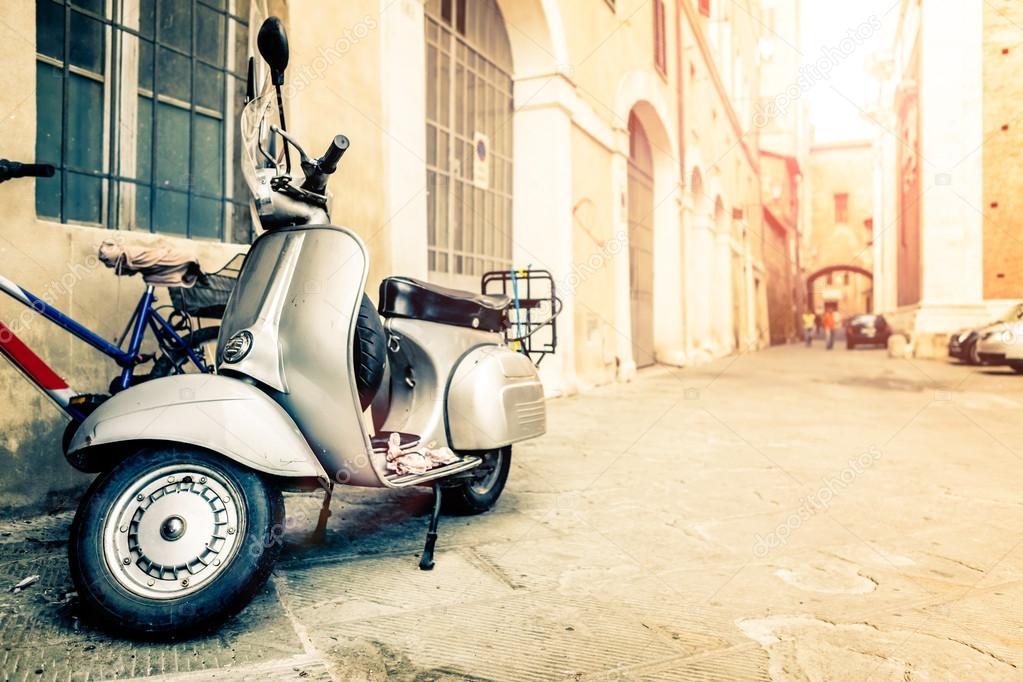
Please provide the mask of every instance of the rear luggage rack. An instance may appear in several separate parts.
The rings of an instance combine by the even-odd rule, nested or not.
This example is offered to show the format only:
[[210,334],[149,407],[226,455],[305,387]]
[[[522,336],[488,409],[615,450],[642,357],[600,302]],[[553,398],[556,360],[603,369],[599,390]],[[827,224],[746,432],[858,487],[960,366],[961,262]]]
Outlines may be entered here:
[[223,317],[229,297],[236,284],[245,256],[239,253],[219,270],[213,273],[202,273],[195,285],[189,288],[179,287],[170,287],[169,292],[173,305],[177,310],[197,317],[219,319]]
[[511,303],[506,311],[507,325],[505,332],[506,343],[514,350],[524,353],[538,366],[545,356],[555,352],[557,345],[557,329],[556,320],[562,309],[562,301],[557,297],[554,279],[549,270],[525,268],[526,269],[489,271],[481,279],[481,293],[488,295],[500,294],[510,297]]

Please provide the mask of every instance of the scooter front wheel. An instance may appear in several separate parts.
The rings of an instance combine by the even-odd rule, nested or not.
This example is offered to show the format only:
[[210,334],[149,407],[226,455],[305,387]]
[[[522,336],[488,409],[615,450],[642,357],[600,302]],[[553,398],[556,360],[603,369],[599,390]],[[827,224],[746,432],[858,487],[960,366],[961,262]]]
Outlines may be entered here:
[[446,513],[458,515],[476,515],[490,510],[503,492],[510,470],[512,446],[506,447],[482,453],[483,463],[474,471],[475,476],[445,489],[442,498],[442,508]]
[[257,474],[213,453],[197,448],[170,445],[134,453],[97,479],[83,498],[72,526],[69,547],[70,571],[86,614],[111,629],[142,636],[187,637],[202,633],[241,610],[264,585],[280,550],[285,508],[280,491]]

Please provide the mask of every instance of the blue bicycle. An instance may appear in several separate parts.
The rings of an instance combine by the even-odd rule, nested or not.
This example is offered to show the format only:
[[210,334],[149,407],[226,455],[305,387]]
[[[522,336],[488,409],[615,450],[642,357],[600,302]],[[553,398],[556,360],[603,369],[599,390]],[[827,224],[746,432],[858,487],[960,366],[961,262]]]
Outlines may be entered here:
[[[220,326],[200,326],[201,319],[220,319],[244,259],[244,254],[239,254],[216,273],[199,273],[194,287],[170,287],[172,305],[158,306],[154,286],[148,283],[120,337],[112,342],[76,321],[48,303],[5,277],[0,276],[0,290],[112,359],[122,369],[109,385],[109,394],[91,394],[74,391],[64,379],[29,348],[6,323],[0,320],[0,352],[65,413],[71,418],[70,433],[100,404],[113,394],[146,380],[190,371],[213,372],[215,347]],[[46,164],[23,164],[0,159],[0,182],[19,177],[51,177],[54,173],[54,167]],[[151,331],[157,346],[156,352],[142,353],[147,330]],[[140,366],[151,361],[153,365],[148,374],[137,373]],[[138,271],[145,279],[147,272],[143,269]],[[170,309],[166,317],[160,311]]]

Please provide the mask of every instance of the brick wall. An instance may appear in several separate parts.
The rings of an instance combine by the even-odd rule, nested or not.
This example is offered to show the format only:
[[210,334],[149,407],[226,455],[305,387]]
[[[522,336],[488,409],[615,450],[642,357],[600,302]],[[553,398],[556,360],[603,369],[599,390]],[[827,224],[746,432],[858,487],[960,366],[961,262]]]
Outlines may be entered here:
[[1016,0],[987,0],[984,7],[983,120],[984,124],[983,177],[984,210],[983,259],[983,294],[986,299],[1023,298],[1023,120],[1020,116],[1023,106],[1023,36],[1019,27],[1023,22],[1023,4]]

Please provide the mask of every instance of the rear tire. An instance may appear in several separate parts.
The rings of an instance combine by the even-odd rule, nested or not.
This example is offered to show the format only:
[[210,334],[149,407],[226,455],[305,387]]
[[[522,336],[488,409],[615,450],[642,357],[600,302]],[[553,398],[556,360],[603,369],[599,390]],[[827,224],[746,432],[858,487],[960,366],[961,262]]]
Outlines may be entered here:
[[510,471],[511,457],[511,445],[482,454],[484,461],[475,471],[479,472],[477,476],[445,489],[442,494],[442,508],[444,512],[453,515],[476,515],[490,510],[496,503],[503,491]]
[[1023,364],[1018,363],[1014,363],[1009,365],[1014,372],[1018,374],[1023,374]]
[[192,637],[207,631],[241,610],[265,584],[281,548],[280,534],[284,520],[284,505],[280,491],[255,472],[213,453],[193,447],[172,445],[132,454],[96,479],[82,500],[72,525],[69,546],[69,570],[82,603],[81,611],[106,628],[132,636],[174,639]]

